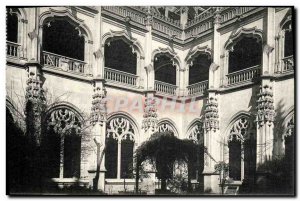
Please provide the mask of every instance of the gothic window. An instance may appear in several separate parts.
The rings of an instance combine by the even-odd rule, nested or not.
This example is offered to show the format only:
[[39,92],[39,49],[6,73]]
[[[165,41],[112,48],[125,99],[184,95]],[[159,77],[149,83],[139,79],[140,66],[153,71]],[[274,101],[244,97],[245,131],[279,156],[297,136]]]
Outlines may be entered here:
[[237,42],[236,42],[229,53],[229,66],[228,73],[232,73],[241,70],[259,65],[261,65],[262,59],[262,44],[261,40],[259,40],[253,37],[243,37]]
[[194,59],[191,63],[189,70],[189,85],[208,80],[209,74],[209,68],[212,62],[211,58],[209,55],[205,54],[199,54],[198,56],[194,58]]
[[287,57],[293,55],[293,32],[292,25],[291,21],[286,22],[282,28],[284,32],[284,57]]
[[[253,125],[247,117],[242,117],[233,124],[231,128],[230,133],[228,137],[229,165],[229,177],[235,180],[241,180],[245,177],[253,176],[255,171],[256,155],[256,149],[255,130]],[[243,172],[243,178],[241,177]],[[243,162],[243,167],[242,165]]]
[[[201,172],[202,174],[204,166],[204,152],[201,153],[195,154],[195,157],[191,158],[191,161],[189,161],[188,166],[189,177],[192,179],[197,179]],[[193,142],[204,146],[204,134],[203,123],[201,122],[196,122],[188,132],[188,138],[192,140],[193,140]]]
[[83,61],[85,60],[84,54],[85,48],[85,40],[82,34],[80,29],[69,22],[69,21],[61,19],[55,19],[50,20],[46,21],[43,25],[43,50],[49,52]]
[[107,170],[106,174],[106,178],[133,178],[133,156],[135,137],[135,132],[132,123],[127,119],[123,117],[113,117],[107,124],[106,143],[105,162],[105,166]]
[[158,54],[160,55],[156,55],[154,61],[155,79],[156,80],[174,85],[176,85],[176,68],[174,64],[174,62],[168,55],[164,54]]
[[110,41],[109,42],[105,44],[104,54],[105,60],[105,67],[106,67],[133,74],[137,74],[137,55],[134,51],[133,47],[121,39],[118,39]]
[[54,110],[48,115],[44,124],[44,132],[42,140],[43,154],[44,164],[43,164],[45,176],[49,178],[79,178],[80,176],[81,147],[81,123],[77,114],[73,111],[67,108],[59,108]]

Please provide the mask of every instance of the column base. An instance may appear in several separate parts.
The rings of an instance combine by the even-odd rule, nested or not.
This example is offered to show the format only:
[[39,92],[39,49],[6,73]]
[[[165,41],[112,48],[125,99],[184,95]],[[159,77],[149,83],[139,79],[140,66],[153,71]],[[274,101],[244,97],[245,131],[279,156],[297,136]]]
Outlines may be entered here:
[[98,171],[93,169],[94,170],[88,170],[89,176],[89,186],[94,190],[99,190],[103,192],[105,191],[105,174],[106,170],[104,169],[102,169]]
[[219,174],[216,173],[211,171],[209,172],[207,171],[203,173],[204,181],[204,193],[207,194],[205,193],[217,194],[221,194],[222,192],[220,186]]

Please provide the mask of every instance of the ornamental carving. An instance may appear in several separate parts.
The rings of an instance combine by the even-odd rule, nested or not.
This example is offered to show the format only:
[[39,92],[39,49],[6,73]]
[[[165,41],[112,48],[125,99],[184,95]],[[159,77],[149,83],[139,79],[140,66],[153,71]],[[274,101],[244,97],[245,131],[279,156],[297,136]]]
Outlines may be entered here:
[[99,86],[95,86],[94,89],[94,93],[92,97],[93,101],[92,99],[91,116],[91,123],[94,124],[98,122],[100,122],[101,127],[102,126],[104,121],[105,123],[107,119],[107,109],[106,104],[107,102],[105,98],[106,96],[106,91],[103,86],[102,88]]
[[169,121],[163,120],[165,121],[160,121],[162,122],[158,123],[158,132],[171,132],[175,135],[178,136],[177,130],[175,128]]
[[131,141],[135,141],[135,133],[133,127],[133,126],[129,120],[123,117],[117,117],[110,120],[107,125],[107,132],[106,137],[109,138],[111,137],[119,141],[127,139],[130,139]]
[[219,123],[218,106],[217,99],[213,97],[210,97],[206,105],[205,112],[204,118],[205,116],[204,125],[204,129],[207,131],[211,131],[209,130],[217,131],[215,130],[219,129]]
[[192,141],[195,143],[202,143],[203,145],[204,139],[204,134],[203,123],[201,122],[197,122],[190,130],[188,134],[188,139],[194,140]]
[[74,132],[78,135],[81,131],[81,125],[82,127],[79,117],[74,112],[67,108],[59,108],[61,109],[54,110],[49,116],[47,120],[48,130],[50,126],[52,126],[54,131],[62,135],[69,134],[72,132]]
[[286,130],[284,134],[283,135],[283,139],[286,137],[294,135],[295,125],[294,113],[291,118],[286,125]]
[[273,96],[272,87],[265,85],[264,87],[260,87],[260,93],[258,94],[257,107],[257,112],[256,121],[258,122],[259,126],[261,126],[266,123],[270,124],[269,125],[274,122],[275,114],[274,103]]
[[158,120],[157,119],[157,114],[156,99],[153,97],[147,97],[145,101],[145,105],[143,119],[144,117],[142,124],[142,129],[145,129],[145,131],[151,130],[153,133],[157,127]]
[[25,105],[26,105],[25,110],[26,119],[27,127],[28,132],[33,136],[37,144],[39,145],[41,140],[41,124],[42,112],[44,111],[45,107],[45,102],[44,91],[42,87],[43,82],[42,82],[38,67],[32,67],[28,66],[27,68],[28,72],[28,78],[26,82],[26,89],[25,100],[26,98]]
[[248,118],[244,117],[241,118],[233,124],[229,134],[228,139],[229,142],[233,140],[234,139],[243,142],[246,140],[251,138],[251,135],[253,135],[253,128],[254,128],[252,123],[250,122]]

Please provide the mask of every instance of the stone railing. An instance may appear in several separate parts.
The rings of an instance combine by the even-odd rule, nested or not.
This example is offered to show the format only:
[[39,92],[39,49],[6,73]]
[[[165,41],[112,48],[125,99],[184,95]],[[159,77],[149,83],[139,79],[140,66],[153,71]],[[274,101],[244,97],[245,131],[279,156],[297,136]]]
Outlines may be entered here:
[[213,18],[207,20],[196,24],[195,25],[190,27],[185,30],[185,38],[187,39],[193,36],[195,36],[201,33],[213,28]]
[[64,71],[77,73],[84,74],[85,72],[85,67],[86,63],[83,61],[72,58],[67,57],[60,55],[44,51],[43,52],[43,65],[53,67]]
[[206,11],[202,13],[192,20],[190,21],[186,24],[186,28],[188,28],[194,25],[204,21],[205,20],[209,18],[213,17],[214,13],[216,9],[217,8],[212,7],[210,8]]
[[200,95],[204,93],[207,88],[208,90],[208,80],[204,80],[206,81],[201,81],[201,82],[190,85],[187,87],[188,91],[188,95],[192,95],[196,94]]
[[153,12],[152,15],[153,13],[153,18],[156,19],[157,19],[168,24],[170,24],[178,28],[181,28],[180,21],[178,20],[174,20],[163,15],[159,13]]
[[254,7],[229,7],[221,11],[221,23],[223,23],[232,19],[235,18],[235,17],[243,14],[256,8]]
[[118,15],[125,18],[126,17],[130,17],[131,20],[140,24],[145,25],[145,20],[146,16],[143,12],[142,14],[142,10],[137,7],[136,9],[132,9],[128,7],[122,6],[102,6],[102,10],[108,11],[110,12]]
[[8,41],[5,43],[7,44],[6,51],[6,55],[10,57],[13,57],[18,58],[19,56],[19,49],[20,45],[16,43]]
[[120,83],[131,86],[136,86],[137,84],[137,80],[138,76],[133,74],[117,70],[110,68],[105,67],[104,69],[105,75],[105,79],[109,81]]
[[167,83],[155,80],[155,90],[159,93],[172,95],[176,95],[177,87],[177,86]]
[[228,85],[236,84],[239,83],[247,81],[251,81],[254,78],[256,78],[260,76],[260,74],[261,68],[260,70],[260,65],[259,65],[252,67],[248,68],[238,71],[228,74],[227,77]]
[[282,72],[284,72],[294,70],[294,60],[293,55],[289,56],[288,56],[282,59]]
[[170,24],[159,19],[154,17],[153,20],[153,27],[152,25],[153,30],[155,30],[165,34],[168,36],[176,35],[176,38],[181,39],[182,35],[182,30],[180,28],[173,26]]

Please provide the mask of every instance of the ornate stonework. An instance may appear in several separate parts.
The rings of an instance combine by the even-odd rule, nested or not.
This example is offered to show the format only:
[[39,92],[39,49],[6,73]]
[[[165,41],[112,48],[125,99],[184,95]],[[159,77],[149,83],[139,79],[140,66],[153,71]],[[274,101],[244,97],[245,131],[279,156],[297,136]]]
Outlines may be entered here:
[[275,112],[274,107],[274,103],[273,96],[272,87],[265,85],[264,87],[260,87],[260,93],[258,94],[257,107],[257,112],[256,121],[258,122],[259,126],[261,126],[265,123],[266,123],[270,124],[274,122]]
[[78,116],[72,111],[67,108],[60,108],[58,109],[53,111],[49,116],[47,120],[47,123],[48,127],[53,126],[53,128],[56,133],[63,134],[69,134],[70,132],[74,132],[77,134],[78,134],[82,131],[81,130],[82,125]]
[[26,88],[25,103],[26,107],[25,108],[25,113],[26,117],[27,127],[28,134],[32,136],[33,137],[35,142],[39,145],[41,140],[41,129],[42,113],[45,109],[45,102],[44,91],[42,87],[43,84],[39,70],[37,66],[28,66],[27,68],[28,74],[28,78],[26,82],[27,86]]
[[249,119],[245,117],[243,117],[241,118],[233,124],[231,129],[227,140],[230,141],[232,141],[235,137],[235,139],[240,141],[242,142],[245,140],[250,138],[251,136],[251,131],[253,131],[253,125]]
[[190,139],[194,141],[196,143],[203,143],[204,141],[204,134],[203,123],[201,122],[197,122],[189,131],[188,135],[188,139]]
[[98,86],[96,83],[94,86],[94,95],[91,97],[93,98],[91,112],[91,123],[94,124],[98,122],[100,122],[101,127],[103,124],[104,121],[105,123],[107,119],[107,115],[106,98],[105,100],[106,95],[106,91],[104,87]]
[[135,133],[132,125],[129,120],[123,117],[115,117],[108,122],[107,127],[107,132],[106,136],[107,138],[112,137],[115,139],[121,141],[119,140],[130,139],[131,141],[135,141]]
[[211,130],[216,131],[218,128],[219,130],[219,123],[218,106],[217,99],[213,97],[210,97],[206,105],[205,112],[204,128],[206,131],[210,131]]
[[286,126],[286,130],[284,134],[283,135],[283,139],[288,136],[292,136],[294,134],[295,128],[295,124],[294,113],[291,118],[287,123]]
[[142,124],[142,129],[146,129],[144,130],[146,131],[150,129],[153,133],[154,132],[157,126],[158,120],[157,121],[157,116],[156,99],[153,97],[148,97],[147,99],[146,97],[145,104],[144,113],[143,117],[144,117]]

